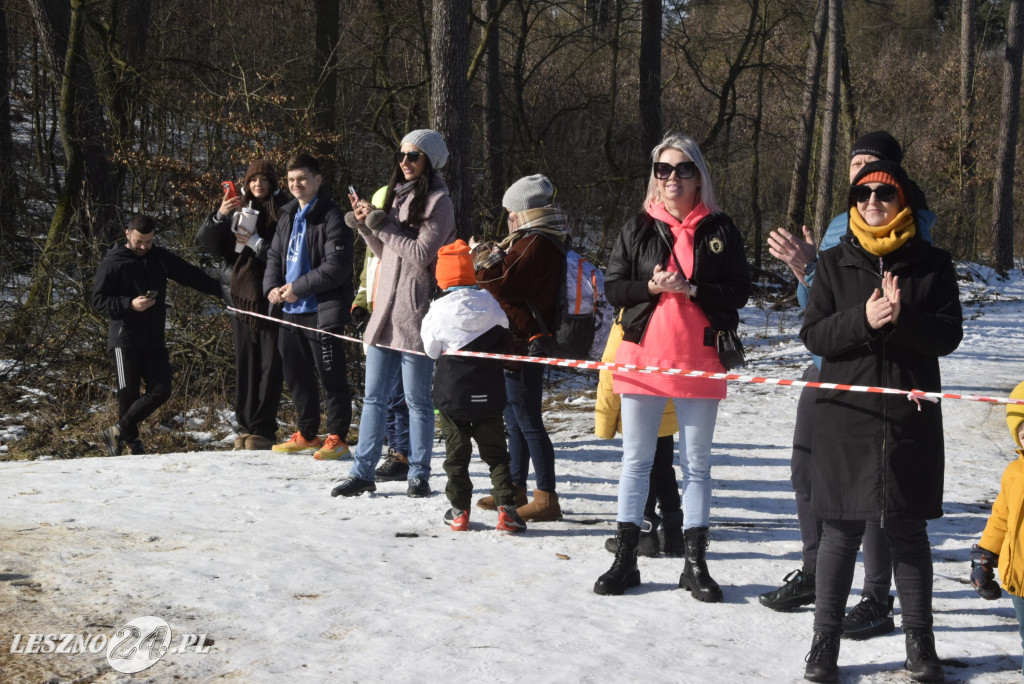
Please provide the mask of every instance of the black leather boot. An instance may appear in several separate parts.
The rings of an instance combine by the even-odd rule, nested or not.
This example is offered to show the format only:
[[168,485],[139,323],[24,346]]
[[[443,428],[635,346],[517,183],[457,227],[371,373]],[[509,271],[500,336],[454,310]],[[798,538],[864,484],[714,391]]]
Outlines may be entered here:
[[706,550],[709,544],[709,529],[705,527],[685,529],[684,533],[685,543],[685,560],[684,569],[679,580],[679,586],[691,592],[692,596],[700,601],[714,603],[723,601],[723,595],[720,586],[710,576],[705,559]]
[[[645,514],[638,545],[638,555],[652,558],[660,556],[661,548],[660,541],[657,530],[661,519],[656,516],[646,516]],[[615,537],[606,539],[605,546],[606,550],[614,554],[618,547],[618,538]]]
[[619,522],[616,538],[617,547],[612,567],[597,580],[594,586],[594,593],[601,595],[622,595],[627,588],[637,586],[641,583],[639,571],[637,565],[637,553],[640,534],[640,527],[633,523]]
[[681,510],[672,512],[665,513],[662,520],[663,540],[663,551],[666,555],[674,557],[682,557],[685,552],[685,546],[684,535],[682,530],[683,520],[683,512]]
[[811,649],[805,658],[807,664],[805,668],[804,679],[814,682],[834,683],[839,681],[838,659],[840,643],[840,632],[815,632],[813,638]]
[[927,630],[907,629],[905,635],[907,659],[905,665],[914,681],[923,682],[945,682],[942,665],[936,653],[933,630]]

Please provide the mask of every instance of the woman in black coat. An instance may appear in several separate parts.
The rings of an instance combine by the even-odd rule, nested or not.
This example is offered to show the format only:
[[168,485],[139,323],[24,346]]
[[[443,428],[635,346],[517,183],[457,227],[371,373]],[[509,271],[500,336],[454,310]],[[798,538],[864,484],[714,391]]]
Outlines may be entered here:
[[[812,475],[812,511],[824,524],[817,565],[814,637],[804,677],[812,681],[836,681],[841,624],[866,520],[879,521],[891,545],[895,579],[901,602],[907,653],[906,666],[916,681],[943,681],[943,672],[935,651],[932,629],[932,563],[926,520],[941,517],[944,461],[941,408],[937,403],[911,401],[901,395],[819,390],[816,401]],[[954,267],[949,254],[922,239],[915,223],[920,192],[899,165],[881,161],[867,164],[856,177],[849,191],[849,230],[838,246],[821,253],[800,336],[809,350],[823,357],[821,382],[933,391],[941,390],[938,357],[954,352],[962,339],[962,316]]]
[[[232,196],[226,190],[217,211],[207,217],[198,233],[198,241],[206,252],[221,259],[220,278],[227,303],[235,308],[267,316],[271,308],[262,288],[267,256],[282,207],[289,199],[279,189],[278,174],[268,159],[255,159],[249,166],[242,183],[241,194]],[[277,416],[282,390],[283,378],[280,357],[277,348],[277,326],[263,319],[231,313],[235,358],[236,380],[235,413],[240,433],[234,441],[234,449],[267,450],[274,444],[278,429]],[[243,209],[256,210],[255,232],[248,232],[240,222]]]

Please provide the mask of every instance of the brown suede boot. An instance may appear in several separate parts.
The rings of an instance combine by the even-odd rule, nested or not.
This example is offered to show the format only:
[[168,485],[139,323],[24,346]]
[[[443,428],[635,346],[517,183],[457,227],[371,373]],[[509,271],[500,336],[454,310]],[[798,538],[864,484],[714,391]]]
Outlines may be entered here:
[[562,516],[557,494],[553,492],[547,492],[540,490],[534,490],[533,494],[534,496],[533,501],[523,506],[517,507],[517,511],[522,519],[536,522],[559,520]]
[[[521,487],[514,485],[514,504],[517,508],[528,505],[527,491],[526,487]],[[492,496],[481,497],[476,503],[476,506],[485,510],[497,510],[497,506]]]

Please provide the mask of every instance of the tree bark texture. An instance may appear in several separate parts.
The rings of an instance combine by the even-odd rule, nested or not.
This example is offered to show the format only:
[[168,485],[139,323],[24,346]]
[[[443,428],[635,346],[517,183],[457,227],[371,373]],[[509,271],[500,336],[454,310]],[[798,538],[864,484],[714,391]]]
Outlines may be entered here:
[[[332,132],[336,129],[337,111],[337,51],[339,36],[339,10],[340,0],[316,0],[315,39],[315,48],[317,75],[313,101],[315,114],[314,119],[316,126],[320,132]],[[333,157],[334,149],[329,136],[324,138],[318,150],[319,155]],[[332,166],[323,168],[325,182],[331,187],[336,170]]]
[[431,53],[431,124],[445,139],[449,152],[449,158],[444,173],[454,206],[458,237],[468,239],[474,232],[472,209],[472,179],[469,166],[471,159],[471,130],[469,118],[469,98],[467,78],[469,59],[469,0],[433,0],[432,12]]
[[976,164],[974,120],[975,97],[974,92],[975,60],[975,0],[961,0],[960,71],[960,107],[958,148],[959,156],[959,191],[960,199],[954,232],[961,249],[965,249],[976,258],[977,240],[977,190],[975,186]]
[[829,21],[827,78],[823,118],[814,221],[815,240],[820,241],[822,231],[831,218],[833,210],[833,185],[835,166],[835,147],[837,136],[839,112],[840,107],[841,67],[845,33],[842,2],[831,2],[829,9]]
[[8,160],[0,166],[0,245],[6,246],[15,233],[18,203],[18,185],[16,171],[14,164],[14,151],[11,124],[11,103],[8,85],[9,79],[9,66],[6,9],[0,5],[0,159]]
[[1015,175],[1016,148],[1019,125],[1019,113],[1022,61],[1022,33],[1024,29],[1024,0],[1010,0],[1007,27],[1007,40],[1004,58],[1003,83],[997,156],[998,162],[994,186],[993,209],[993,225],[995,269],[1004,273],[1013,267],[1014,212],[1013,207],[1013,190]]
[[820,83],[824,42],[827,27],[829,0],[817,0],[810,42],[807,51],[805,74],[805,86],[798,139],[794,159],[787,213],[787,223],[792,230],[804,224],[808,189],[810,178],[810,162],[812,153]]
[[661,50],[663,13],[661,0],[642,0],[641,32],[639,60],[639,101],[641,158],[645,163],[649,154],[662,138],[661,80]]
[[[119,189],[111,180],[115,171],[107,150],[108,127],[97,95],[95,77],[82,45],[70,52],[68,47],[74,5],[79,12],[87,11],[81,3],[64,0],[28,0],[39,37],[41,49],[52,78],[60,91],[66,86],[75,91],[69,95],[74,102],[74,108],[62,113],[60,127],[65,149],[70,144],[81,147],[85,165],[83,184],[72,178],[77,185],[71,186],[72,195],[65,220],[70,223],[73,218],[87,234],[95,235],[103,240],[112,239],[116,232],[115,222]],[[70,53],[75,58],[71,65],[64,64]],[[84,41],[84,27],[80,39]]]
[[483,134],[487,165],[487,195],[486,200],[488,213],[492,219],[501,215],[501,201],[504,190],[503,132],[501,102],[501,78],[500,45],[497,23],[500,15],[499,0],[486,0],[485,4],[487,25],[484,31],[485,69],[485,105],[483,115]]

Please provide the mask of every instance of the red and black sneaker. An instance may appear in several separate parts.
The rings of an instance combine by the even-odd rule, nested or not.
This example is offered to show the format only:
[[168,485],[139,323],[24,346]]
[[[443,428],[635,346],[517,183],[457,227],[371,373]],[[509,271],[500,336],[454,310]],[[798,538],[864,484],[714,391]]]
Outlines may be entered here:
[[465,531],[469,530],[469,511],[452,508],[445,513],[444,522],[449,525],[452,530],[457,531]]
[[527,527],[526,524],[519,515],[514,505],[502,505],[498,507],[499,515],[496,530],[502,532],[517,533],[526,531]]

